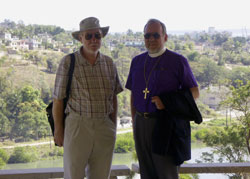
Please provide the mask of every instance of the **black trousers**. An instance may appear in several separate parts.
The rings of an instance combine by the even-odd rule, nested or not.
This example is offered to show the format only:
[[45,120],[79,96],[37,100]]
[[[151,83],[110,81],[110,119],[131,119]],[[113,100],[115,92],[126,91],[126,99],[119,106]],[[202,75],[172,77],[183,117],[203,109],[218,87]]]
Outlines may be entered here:
[[155,154],[152,151],[152,137],[154,126],[155,126],[156,118],[153,117],[145,119],[143,116],[136,114],[134,120],[134,134],[135,146],[139,162],[141,179],[179,179],[178,174],[179,168],[180,167],[173,164],[171,156],[163,156]]

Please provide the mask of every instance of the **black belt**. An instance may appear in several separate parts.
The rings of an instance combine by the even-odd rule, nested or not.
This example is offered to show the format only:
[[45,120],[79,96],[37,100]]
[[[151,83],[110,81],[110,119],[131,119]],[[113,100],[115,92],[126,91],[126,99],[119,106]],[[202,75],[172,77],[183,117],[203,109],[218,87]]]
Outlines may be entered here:
[[159,113],[157,112],[153,112],[149,113],[145,112],[144,113],[137,111],[136,110],[136,114],[146,119],[151,118],[153,118],[159,116]]

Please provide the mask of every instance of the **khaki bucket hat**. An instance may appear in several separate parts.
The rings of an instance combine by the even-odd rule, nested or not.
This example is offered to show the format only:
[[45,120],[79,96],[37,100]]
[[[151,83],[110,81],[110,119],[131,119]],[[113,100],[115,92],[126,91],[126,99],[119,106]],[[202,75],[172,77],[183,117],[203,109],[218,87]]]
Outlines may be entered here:
[[80,22],[79,26],[80,24],[80,30],[78,31],[73,32],[72,34],[73,38],[74,38],[79,41],[80,41],[79,36],[80,33],[87,30],[96,29],[100,29],[102,32],[103,37],[105,37],[108,32],[109,28],[109,26],[103,27],[100,26],[99,21],[97,18],[93,17],[89,17],[84,19]]

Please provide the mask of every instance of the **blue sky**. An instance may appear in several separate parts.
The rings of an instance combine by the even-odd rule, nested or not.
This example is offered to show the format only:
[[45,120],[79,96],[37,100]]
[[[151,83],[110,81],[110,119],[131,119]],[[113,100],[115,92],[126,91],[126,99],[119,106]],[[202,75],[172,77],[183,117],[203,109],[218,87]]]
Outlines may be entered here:
[[217,29],[240,29],[245,28],[250,29],[250,13],[249,9],[250,5],[250,0],[87,0],[5,0],[1,0],[0,15],[0,20],[9,19],[18,22],[18,20],[23,20],[25,24],[34,24],[57,25],[68,30],[77,30],[79,27],[79,23],[84,17],[94,16],[99,18],[102,26],[110,26],[110,32],[125,32],[129,29],[136,31],[142,31],[144,25],[149,18],[157,18],[163,21],[166,25],[168,30],[207,30],[211,25]]

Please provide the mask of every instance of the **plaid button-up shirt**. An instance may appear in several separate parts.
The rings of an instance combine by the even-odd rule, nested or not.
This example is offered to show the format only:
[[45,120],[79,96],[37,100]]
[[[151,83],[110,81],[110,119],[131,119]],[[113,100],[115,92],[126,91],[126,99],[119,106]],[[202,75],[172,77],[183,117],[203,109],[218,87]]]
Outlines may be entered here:
[[[92,65],[81,55],[80,49],[75,53],[75,66],[72,81],[69,98],[66,109],[65,113],[74,112],[78,114],[86,116],[86,117],[97,118],[109,115],[113,112],[113,96],[118,94],[123,90],[119,79],[116,67],[111,58],[103,54],[99,53],[96,61],[94,65]],[[55,85],[53,94],[53,98],[58,99],[64,99],[66,96],[66,89],[69,77],[68,72],[70,64],[70,56],[68,55],[61,60],[56,75]]]

